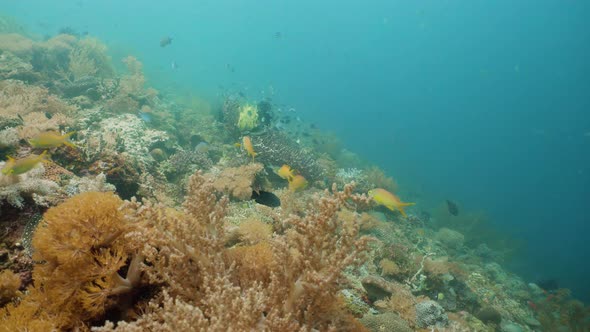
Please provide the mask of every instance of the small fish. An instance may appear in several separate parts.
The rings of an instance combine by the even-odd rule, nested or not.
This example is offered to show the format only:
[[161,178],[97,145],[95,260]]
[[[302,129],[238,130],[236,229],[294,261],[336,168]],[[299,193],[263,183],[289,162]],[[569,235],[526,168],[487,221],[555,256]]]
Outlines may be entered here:
[[177,70],[179,67],[176,61],[172,61],[171,64],[171,69],[173,70]]
[[149,113],[144,112],[140,112],[139,115],[139,116],[144,122],[149,123],[152,121],[152,115]]
[[201,141],[203,142],[198,143],[196,147],[194,148],[195,152],[201,153],[205,154],[209,152],[209,145],[207,142]]
[[173,38],[169,36],[165,36],[167,37],[163,37],[160,41],[160,45],[161,47],[165,47],[171,44]]
[[295,175],[289,182],[289,189],[290,191],[295,192],[302,190],[306,188],[308,184],[308,181],[301,175]]
[[70,137],[76,132],[73,131],[62,135],[57,132],[53,131],[46,131],[39,134],[33,138],[28,141],[34,148],[45,148],[43,149],[58,147],[64,145],[75,148],[75,145],[69,141]]
[[415,205],[415,203],[407,203],[403,202],[395,195],[384,189],[380,188],[376,188],[368,192],[369,197],[370,197],[378,204],[384,206],[392,211],[399,210],[403,217],[407,217],[407,216],[403,208],[407,206]]
[[245,136],[244,135],[242,144],[245,150],[247,151],[248,155],[252,156],[254,162],[254,159],[257,154],[254,150],[251,139],[249,136]]
[[448,200],[446,200],[448,210],[451,215],[456,216],[459,214],[459,210],[457,204],[452,201]]
[[280,177],[289,181],[291,181],[295,175],[295,171],[288,165],[285,164],[276,172]]
[[276,31],[274,35],[275,39],[281,39],[283,36],[282,32],[278,31],[277,33]]
[[5,175],[19,175],[27,172],[36,167],[39,162],[47,161],[46,160],[47,149],[40,155],[33,155],[17,160],[9,156],[8,159],[1,171]]

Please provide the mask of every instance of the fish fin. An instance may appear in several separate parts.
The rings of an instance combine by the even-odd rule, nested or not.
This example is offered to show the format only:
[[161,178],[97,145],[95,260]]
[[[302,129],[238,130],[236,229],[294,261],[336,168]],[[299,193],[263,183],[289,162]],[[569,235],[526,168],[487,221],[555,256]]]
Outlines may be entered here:
[[399,205],[403,207],[408,206],[412,206],[416,204],[415,202],[409,203],[403,202]]
[[9,156],[7,156],[9,162],[14,162],[15,160],[13,157]]
[[64,135],[64,138],[68,138],[72,136],[72,135],[76,133],[76,131],[72,131],[67,133]]

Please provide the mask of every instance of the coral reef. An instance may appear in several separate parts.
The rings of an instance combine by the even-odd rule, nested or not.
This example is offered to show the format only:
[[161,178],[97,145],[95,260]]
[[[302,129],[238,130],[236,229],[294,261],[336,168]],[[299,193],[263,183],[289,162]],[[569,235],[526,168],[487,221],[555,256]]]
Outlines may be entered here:
[[[390,175],[346,148],[336,135],[323,132],[272,99],[250,100],[240,91],[224,91],[218,100],[206,100],[196,91],[156,90],[149,86],[141,61],[132,56],[112,61],[106,43],[64,26],[57,35],[40,40],[10,19],[0,16],[0,158],[12,156],[19,160],[33,154],[51,157],[18,175],[0,174],[0,331],[53,331],[57,330],[102,331],[232,331],[408,331],[412,330],[487,331],[587,331],[590,323],[588,308],[565,289],[528,284],[502,266],[519,242],[494,229],[484,213],[468,211],[466,206],[450,211],[446,204],[430,210],[418,196],[416,208],[403,219],[376,206],[375,196],[356,194],[379,188],[391,194],[399,192],[397,183]],[[39,137],[66,135],[72,144],[55,143],[39,147]],[[250,155],[235,144],[247,135],[252,144]],[[272,197],[272,202],[261,200],[262,195]],[[278,171],[285,164],[289,174]],[[409,200],[407,190],[400,197]]]

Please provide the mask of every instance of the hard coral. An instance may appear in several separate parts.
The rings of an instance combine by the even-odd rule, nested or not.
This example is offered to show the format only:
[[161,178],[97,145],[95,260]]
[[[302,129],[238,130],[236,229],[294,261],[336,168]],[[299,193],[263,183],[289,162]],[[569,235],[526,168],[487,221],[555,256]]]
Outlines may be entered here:
[[[41,179],[44,173],[44,167],[40,165],[30,171],[19,175],[6,175],[0,174],[0,205],[5,201],[11,205],[20,208],[24,207],[25,198],[32,198],[37,205],[45,206],[53,200],[55,194],[59,189],[57,184],[53,181]],[[5,162],[0,162],[0,169],[4,167]]]
[[183,213],[148,203],[142,205],[136,202],[129,202],[124,208],[134,211],[128,218],[146,226],[145,231],[136,233],[145,244],[141,250],[149,263],[143,269],[150,281],[163,285],[162,293],[151,300],[149,311],[133,322],[108,323],[102,328],[95,328],[96,331],[137,331],[141,330],[180,331],[204,330],[211,331],[242,331],[257,330],[276,331],[333,330],[360,329],[358,323],[344,311],[339,295],[345,269],[360,264],[367,249],[367,239],[358,239],[358,224],[344,229],[335,215],[351,196],[352,188],[347,187],[344,192],[325,193],[304,217],[292,217],[285,222],[289,227],[285,234],[276,234],[269,241],[241,248],[225,249],[225,229],[223,220],[227,199],[216,200],[212,183],[197,173],[190,179]]

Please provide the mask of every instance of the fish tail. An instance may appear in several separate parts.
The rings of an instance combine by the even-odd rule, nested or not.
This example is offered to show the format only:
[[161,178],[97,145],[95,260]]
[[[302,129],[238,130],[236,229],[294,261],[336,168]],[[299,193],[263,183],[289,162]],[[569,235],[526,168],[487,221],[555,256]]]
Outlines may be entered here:
[[39,156],[38,158],[39,162],[47,163],[51,163],[51,162],[47,153],[48,150],[44,150]]
[[76,133],[76,131],[72,131],[67,133],[64,135],[64,138],[68,138],[74,134]]
[[76,148],[76,145],[71,142],[68,140],[64,140],[63,144],[69,147]]
[[398,209],[400,213],[401,213],[404,218],[407,218],[407,215],[404,210],[402,206],[401,205]]

